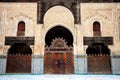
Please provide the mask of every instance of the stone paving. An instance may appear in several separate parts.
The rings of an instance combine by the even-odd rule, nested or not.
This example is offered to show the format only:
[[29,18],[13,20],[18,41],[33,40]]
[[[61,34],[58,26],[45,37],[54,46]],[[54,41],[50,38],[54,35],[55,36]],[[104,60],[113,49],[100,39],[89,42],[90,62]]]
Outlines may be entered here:
[[26,75],[0,75],[0,80],[120,80],[120,75],[28,75],[24,74]]

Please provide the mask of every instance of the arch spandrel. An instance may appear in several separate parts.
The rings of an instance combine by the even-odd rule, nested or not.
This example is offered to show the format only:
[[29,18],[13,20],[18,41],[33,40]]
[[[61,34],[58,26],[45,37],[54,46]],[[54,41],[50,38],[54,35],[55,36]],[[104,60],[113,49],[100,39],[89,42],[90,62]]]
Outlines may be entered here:
[[[74,17],[71,11],[67,8],[63,6],[55,6],[51,8],[45,13],[44,19],[44,23],[45,27],[51,26],[57,24],[64,24],[69,26],[72,27],[74,24]],[[71,26],[71,25],[72,25],[72,26]]]

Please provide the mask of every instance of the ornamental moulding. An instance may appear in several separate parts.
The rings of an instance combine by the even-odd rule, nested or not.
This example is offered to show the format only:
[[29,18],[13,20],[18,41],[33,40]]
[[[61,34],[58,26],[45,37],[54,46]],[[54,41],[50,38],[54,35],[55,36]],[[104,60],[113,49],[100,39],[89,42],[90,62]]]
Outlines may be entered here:
[[112,23],[112,20],[106,15],[102,14],[98,12],[96,12],[92,14],[87,16],[83,19],[83,22],[85,22],[89,20],[94,19],[101,20],[101,19],[110,23]]
[[34,21],[33,17],[31,17],[21,12],[17,15],[15,15],[8,17],[7,22],[14,21],[12,20],[18,19],[16,20],[23,19],[25,20],[26,19],[33,21]]

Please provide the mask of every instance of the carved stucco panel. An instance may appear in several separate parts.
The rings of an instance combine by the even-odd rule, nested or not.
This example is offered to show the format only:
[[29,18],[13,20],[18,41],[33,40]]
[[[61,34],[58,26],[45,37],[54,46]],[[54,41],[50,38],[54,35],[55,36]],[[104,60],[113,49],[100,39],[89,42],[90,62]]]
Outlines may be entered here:
[[5,55],[7,55],[8,51],[8,48],[9,50],[10,46],[4,46],[3,53]]
[[[33,26],[34,28],[35,26],[34,22],[35,22],[34,18],[29,16],[30,15],[23,14],[25,13],[20,12],[20,13],[9,16],[7,15],[9,17],[6,17],[6,21],[4,22],[6,22],[6,26],[8,26],[4,29],[9,31],[8,32],[7,34],[6,32],[6,36],[16,36],[17,28],[18,24],[20,21],[24,21],[26,25],[26,26],[30,26],[28,27],[26,27],[26,33],[24,33],[28,36],[29,35],[33,35],[34,33],[33,29],[34,30]],[[28,33],[28,31],[29,31],[29,32]]]
[[85,19],[84,17],[83,22],[85,22],[89,20],[102,20],[106,21],[110,23],[112,23],[112,19],[106,15],[99,12],[94,12],[96,13],[93,13],[90,15],[85,16]]
[[34,17],[31,17],[21,12],[16,15],[10,16],[7,18],[7,23],[8,23],[14,20],[20,20],[18,21],[23,20],[27,20],[36,21],[32,18]]

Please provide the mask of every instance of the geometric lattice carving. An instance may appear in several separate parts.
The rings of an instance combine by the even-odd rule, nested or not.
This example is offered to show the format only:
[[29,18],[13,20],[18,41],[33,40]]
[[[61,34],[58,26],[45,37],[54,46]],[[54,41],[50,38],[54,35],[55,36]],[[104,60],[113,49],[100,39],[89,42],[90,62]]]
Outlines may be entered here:
[[45,53],[44,57],[45,55],[44,60],[44,73],[50,74],[51,72],[52,74],[52,54],[50,53]]
[[51,46],[50,47],[46,47],[45,49],[44,62],[44,72],[47,74],[72,74],[74,71],[74,66],[73,59],[74,61],[73,56],[73,49],[72,47],[68,47],[66,44],[65,40],[64,40],[60,38],[55,38],[57,39],[54,39]]
[[51,47],[45,47],[45,52],[49,52],[53,53],[52,52],[56,53],[60,53],[63,52],[61,53],[68,52],[73,52],[73,47],[70,46],[69,48],[67,44],[66,46],[67,41],[66,43],[65,40],[62,38],[57,38],[53,39],[54,40],[50,43],[53,43],[49,46]]
[[73,53],[66,53],[66,61],[65,62],[66,66],[65,64],[66,72],[67,73],[70,74],[68,73],[73,73],[74,71],[74,66],[73,57]]

